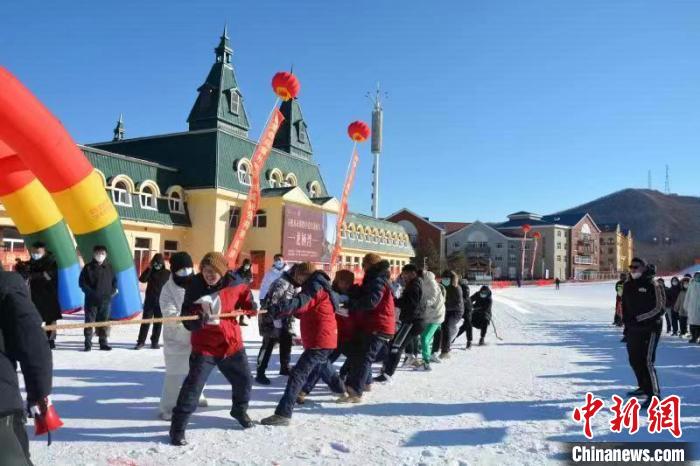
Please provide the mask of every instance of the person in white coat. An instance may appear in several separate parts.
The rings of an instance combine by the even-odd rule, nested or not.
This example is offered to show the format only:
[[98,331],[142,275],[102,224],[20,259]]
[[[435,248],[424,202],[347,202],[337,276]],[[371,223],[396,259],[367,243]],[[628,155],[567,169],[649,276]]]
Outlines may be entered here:
[[696,272],[693,278],[690,282],[688,288],[685,298],[684,306],[687,312],[688,323],[690,327],[690,332],[691,336],[690,343],[698,343],[700,336],[700,272]]
[[445,288],[437,281],[433,272],[427,271],[424,273],[423,286],[423,297],[426,309],[425,328],[421,334],[422,366],[418,367],[427,370],[431,370],[430,366],[430,362],[440,362],[439,358],[435,355],[431,355],[434,335],[441,326],[445,319],[446,308],[445,305]]
[[[163,330],[164,344],[163,350],[166,370],[159,408],[161,419],[170,421],[182,384],[189,371],[189,359],[191,352],[191,333],[179,322],[173,322],[164,324]],[[185,289],[193,274],[193,263],[191,257],[185,252],[177,252],[170,257],[171,276],[162,288],[159,301],[163,317],[176,317],[180,315],[185,293]],[[202,393],[199,402],[199,406],[207,406],[207,401]]]
[[273,283],[282,276],[283,273],[289,268],[285,261],[282,254],[275,254],[272,267],[265,273],[260,286],[259,295],[259,300],[261,303],[265,299],[270,288]]

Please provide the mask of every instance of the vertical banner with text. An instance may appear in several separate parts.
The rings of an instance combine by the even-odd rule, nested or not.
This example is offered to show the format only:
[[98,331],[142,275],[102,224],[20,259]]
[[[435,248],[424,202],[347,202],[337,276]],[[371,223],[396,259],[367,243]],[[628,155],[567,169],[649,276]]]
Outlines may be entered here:
[[342,246],[341,242],[342,226],[345,220],[348,208],[348,201],[351,189],[353,184],[357,166],[359,162],[359,155],[355,146],[352,156],[343,190],[337,221],[336,234],[336,239],[335,244],[331,258],[331,270],[334,270]]
[[275,136],[284,118],[281,112],[276,107],[272,113],[257,145],[251,160],[251,182],[247,198],[241,213],[241,217],[233,238],[226,252],[226,258],[230,267],[233,268],[236,264],[236,260],[241,251],[247,232],[251,228],[255,214],[259,208],[261,192],[260,181],[261,174],[272,147]]

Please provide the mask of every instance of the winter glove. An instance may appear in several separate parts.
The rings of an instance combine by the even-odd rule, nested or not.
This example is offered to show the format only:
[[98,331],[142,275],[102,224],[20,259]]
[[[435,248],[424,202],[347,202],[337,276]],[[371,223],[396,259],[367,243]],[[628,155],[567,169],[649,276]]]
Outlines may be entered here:
[[57,413],[49,397],[47,396],[31,406],[30,410],[35,422],[35,435],[41,435],[48,434],[48,444],[51,445],[51,440],[50,433],[58,429],[64,425]]
[[220,321],[219,317],[221,310],[221,302],[217,295],[206,295],[194,302],[202,307],[202,312],[200,315],[200,321],[205,325],[219,325]]

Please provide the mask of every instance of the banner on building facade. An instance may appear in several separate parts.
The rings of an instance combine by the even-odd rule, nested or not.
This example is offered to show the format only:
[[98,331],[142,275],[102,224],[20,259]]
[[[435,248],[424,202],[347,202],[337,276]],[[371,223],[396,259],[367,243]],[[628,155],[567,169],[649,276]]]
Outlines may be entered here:
[[330,263],[331,265],[331,271],[335,267],[342,247],[342,240],[341,236],[342,230],[342,226],[345,221],[348,209],[348,202],[355,176],[357,166],[359,163],[359,155],[355,146],[346,177],[339,210],[336,227],[336,236],[335,243]]
[[308,262],[329,264],[336,240],[336,229],[337,215],[317,209],[292,205],[286,205],[284,209],[284,224],[282,232],[282,237],[283,254],[286,260],[292,262]]
[[279,109],[275,108],[271,114],[267,124],[264,129],[251,159],[251,181],[246,202],[244,204],[239,222],[232,240],[226,253],[227,262],[231,268],[235,267],[237,258],[241,251],[246,236],[248,231],[252,226],[254,217],[259,207],[261,192],[260,179],[264,166],[269,155],[277,132],[284,118]]

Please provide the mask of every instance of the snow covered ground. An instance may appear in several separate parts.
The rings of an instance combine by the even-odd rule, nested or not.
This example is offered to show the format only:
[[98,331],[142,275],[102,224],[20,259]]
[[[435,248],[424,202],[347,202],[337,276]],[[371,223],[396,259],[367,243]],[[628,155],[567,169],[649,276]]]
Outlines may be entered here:
[[[584,440],[581,428],[571,420],[571,412],[589,390],[609,402],[611,394],[621,394],[634,385],[619,329],[612,326],[613,283],[563,285],[558,292],[551,287],[496,290],[494,294],[494,320],[502,342],[489,332],[486,346],[464,351],[464,336],[450,360],[436,365],[431,373],[400,370],[391,385],[375,386],[364,404],[348,406],[334,403],[335,398],[320,385],[307,404],[296,409],[291,428],[258,426],[243,432],[229,416],[230,388],[216,370],[206,390],[211,406],[194,414],[188,433],[189,446],[178,448],[167,445],[168,424],[156,418],[163,373],[162,351],[148,349],[132,351],[138,327],[118,327],[112,331],[113,352],[82,353],[82,335],[76,331],[60,335],[54,357],[54,401],[66,426],[55,434],[53,446],[47,447],[45,437],[31,441],[33,459],[37,465],[174,465],[273,464],[296,465],[331,464],[359,465],[468,464],[520,464],[539,465],[563,459],[560,442]],[[683,441],[700,440],[700,347],[671,336],[662,338],[658,351],[657,366],[663,392],[682,396]],[[250,415],[255,421],[271,414],[284,389],[286,378],[275,375],[271,387],[254,386]],[[595,440],[627,440],[624,434],[611,434],[606,427],[610,416],[602,413],[593,420]],[[244,329],[252,369],[260,342],[255,324]],[[640,431],[631,440],[673,440],[669,433],[654,435]],[[267,374],[277,374],[276,355]]]

